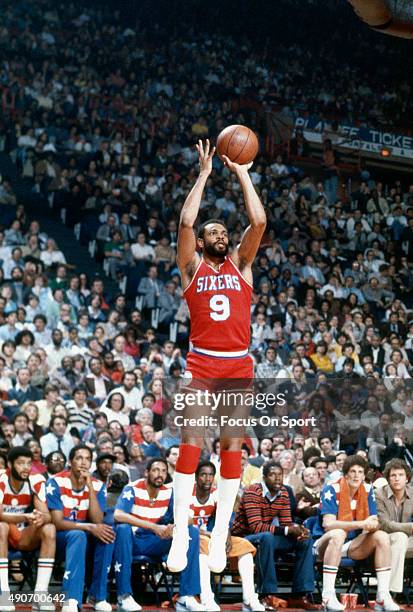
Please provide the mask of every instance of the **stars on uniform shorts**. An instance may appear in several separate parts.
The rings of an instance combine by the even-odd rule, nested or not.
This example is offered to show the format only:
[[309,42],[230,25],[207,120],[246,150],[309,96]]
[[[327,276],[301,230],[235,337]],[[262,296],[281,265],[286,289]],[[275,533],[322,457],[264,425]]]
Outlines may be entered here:
[[64,573],[63,579],[64,578],[65,580],[69,579],[69,575],[71,574],[71,571],[67,570]]
[[115,571],[116,572],[120,573],[122,565],[118,562],[116,562],[114,567]]

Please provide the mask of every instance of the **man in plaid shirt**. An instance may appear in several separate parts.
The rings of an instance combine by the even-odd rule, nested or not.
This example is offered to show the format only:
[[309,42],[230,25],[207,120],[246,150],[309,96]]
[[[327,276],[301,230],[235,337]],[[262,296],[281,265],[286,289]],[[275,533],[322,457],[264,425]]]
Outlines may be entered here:
[[263,483],[251,485],[244,493],[236,516],[232,530],[233,535],[244,537],[258,548],[256,559],[259,587],[259,591],[264,597],[264,603],[268,609],[273,609],[287,604],[274,596],[277,591],[277,580],[275,564],[275,554],[294,550],[296,554],[296,562],[294,567],[293,594],[289,601],[289,607],[314,610],[319,608],[308,600],[306,594],[314,591],[314,573],[312,551],[312,545],[308,530],[302,526],[292,523],[290,498],[287,486],[283,486],[283,471],[279,463],[273,461],[269,461],[263,465]]

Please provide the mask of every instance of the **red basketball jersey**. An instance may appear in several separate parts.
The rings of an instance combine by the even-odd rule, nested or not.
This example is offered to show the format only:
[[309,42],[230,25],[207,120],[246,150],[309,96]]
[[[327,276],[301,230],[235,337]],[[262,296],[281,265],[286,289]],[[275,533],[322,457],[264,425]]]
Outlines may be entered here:
[[232,353],[237,357],[247,353],[250,342],[250,312],[252,293],[252,286],[246,281],[230,258],[226,257],[218,271],[208,264],[202,258],[190,283],[184,293],[189,308],[191,325],[190,342],[194,350],[212,351],[212,353]]

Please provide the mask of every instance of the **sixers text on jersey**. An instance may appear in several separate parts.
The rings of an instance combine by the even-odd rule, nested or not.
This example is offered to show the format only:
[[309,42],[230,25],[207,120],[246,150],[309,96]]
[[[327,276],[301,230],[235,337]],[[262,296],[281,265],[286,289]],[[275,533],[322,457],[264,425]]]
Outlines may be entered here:
[[191,327],[190,342],[194,349],[200,352],[213,351],[220,353],[224,356],[235,352],[239,356],[247,354],[250,341],[250,307],[252,295],[252,286],[247,282],[229,256],[227,256],[217,271],[202,258],[190,283],[184,291],[190,314]]

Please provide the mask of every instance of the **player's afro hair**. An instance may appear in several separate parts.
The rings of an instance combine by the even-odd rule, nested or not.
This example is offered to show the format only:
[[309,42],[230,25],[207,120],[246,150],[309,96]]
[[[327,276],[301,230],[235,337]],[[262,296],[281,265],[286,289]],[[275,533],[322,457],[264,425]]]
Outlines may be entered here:
[[13,448],[8,452],[7,459],[12,465],[16,459],[20,457],[25,457],[29,458],[33,461],[33,455],[31,451],[27,448],[22,446],[18,446]]

